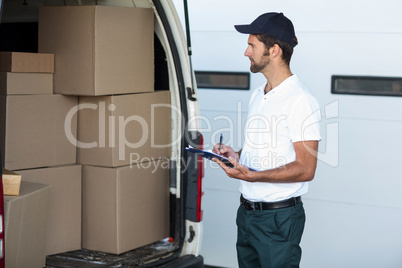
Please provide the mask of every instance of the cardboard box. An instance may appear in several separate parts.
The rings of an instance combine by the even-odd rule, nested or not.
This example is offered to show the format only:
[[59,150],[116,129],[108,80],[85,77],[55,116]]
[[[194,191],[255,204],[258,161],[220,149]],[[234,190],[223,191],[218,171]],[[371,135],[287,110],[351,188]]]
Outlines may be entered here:
[[78,103],[78,98],[60,95],[14,95],[12,96],[0,96],[0,145],[2,152],[3,167],[7,169],[14,170],[53,166],[76,163],[76,143],[75,145],[77,122],[77,117],[74,111]]
[[78,145],[78,156],[77,161],[81,164],[111,167],[123,166],[135,163],[154,160],[163,157],[170,157],[171,151],[171,112],[169,91],[162,91],[160,92],[112,96],[82,97],[79,98],[80,108],[78,116],[78,139],[80,143]]
[[0,72],[0,95],[9,95],[32,94],[53,94],[53,74],[47,73],[18,73],[4,72]]
[[34,53],[12,52],[0,52],[0,72],[13,72],[26,73],[24,72],[33,73],[54,73],[54,55],[47,53]]
[[2,174],[3,190],[3,194],[6,195],[16,196],[19,195],[20,189],[21,179],[21,175],[14,172],[6,169],[2,169]]
[[47,184],[52,186],[50,193],[48,222],[46,248],[46,255],[49,255],[81,249],[81,213],[82,205],[81,201],[82,195],[82,169],[80,165],[70,165],[66,166],[17,171],[22,175],[22,180],[25,181]]
[[9,268],[40,267],[44,267],[46,259],[46,233],[48,217],[48,211],[49,197],[51,186],[41,184],[26,182],[22,182],[20,196],[5,196],[4,201],[5,247],[5,267]]
[[93,96],[100,95],[123,94],[141,92],[151,92],[154,88],[154,21],[152,9],[125,7],[95,6],[61,6],[57,7],[39,7],[39,35],[38,46],[39,52],[55,53],[55,74],[54,81],[55,93],[75,95],[86,95]]
[[82,244],[83,248],[118,254],[161,240],[169,236],[169,168],[155,168],[162,165],[157,162],[150,162],[145,165],[141,164],[116,168],[109,168],[89,166],[83,166],[83,229]]

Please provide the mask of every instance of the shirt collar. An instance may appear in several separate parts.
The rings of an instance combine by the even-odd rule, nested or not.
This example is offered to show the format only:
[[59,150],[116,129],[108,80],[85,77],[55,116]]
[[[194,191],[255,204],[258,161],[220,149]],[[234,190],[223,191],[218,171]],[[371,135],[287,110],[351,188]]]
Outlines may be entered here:
[[[287,78],[280,84],[276,87],[272,89],[267,93],[265,94],[273,94],[278,91],[282,92],[287,88],[283,86],[285,86],[292,81],[294,81],[299,78],[294,74]],[[258,88],[257,90],[259,91],[261,95],[265,95],[264,89],[265,90],[266,83],[265,83],[259,87]]]

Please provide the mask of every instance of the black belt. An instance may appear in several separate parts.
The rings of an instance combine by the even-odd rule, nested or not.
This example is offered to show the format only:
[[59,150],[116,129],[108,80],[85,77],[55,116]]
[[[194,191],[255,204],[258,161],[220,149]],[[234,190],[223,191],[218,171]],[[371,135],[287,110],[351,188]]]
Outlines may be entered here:
[[241,204],[248,210],[270,210],[284,208],[290,207],[300,203],[301,201],[301,196],[297,197],[288,199],[282,201],[274,202],[252,202],[246,199],[241,195],[240,200]]

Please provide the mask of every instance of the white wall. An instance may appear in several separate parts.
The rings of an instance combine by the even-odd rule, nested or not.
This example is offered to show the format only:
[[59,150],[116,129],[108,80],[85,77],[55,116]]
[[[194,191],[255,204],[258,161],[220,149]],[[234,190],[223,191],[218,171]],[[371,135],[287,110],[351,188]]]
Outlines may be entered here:
[[[247,36],[236,32],[232,25],[249,23],[262,13],[273,11],[281,11],[293,21],[299,41],[292,60],[291,69],[310,87],[322,106],[323,120],[321,124],[323,139],[320,145],[321,155],[315,179],[310,185],[310,192],[303,198],[308,218],[302,243],[303,253],[301,267],[313,268],[382,267],[392,268],[402,267],[402,197],[402,163],[400,159],[402,128],[402,97],[390,97],[334,95],[330,93],[331,75],[365,75],[402,77],[402,2],[398,0],[370,1],[328,1],[308,0],[304,1],[286,0],[279,1],[255,0],[243,1],[189,0],[189,5],[193,52],[194,70],[235,71],[249,71],[249,61],[243,54],[247,44]],[[202,251],[206,264],[227,267],[237,267],[235,247],[236,233],[235,216],[239,201],[238,182],[226,177],[220,169],[213,165],[207,165],[204,183],[204,235]],[[199,89],[201,113],[206,119],[203,125],[206,144],[210,146],[218,141],[219,129],[233,127],[234,131],[223,131],[225,142],[236,148],[242,148],[242,125],[245,121],[248,101],[251,91],[218,90]],[[251,74],[252,89],[265,82],[262,74]],[[175,0],[179,13],[182,14],[182,0]]]

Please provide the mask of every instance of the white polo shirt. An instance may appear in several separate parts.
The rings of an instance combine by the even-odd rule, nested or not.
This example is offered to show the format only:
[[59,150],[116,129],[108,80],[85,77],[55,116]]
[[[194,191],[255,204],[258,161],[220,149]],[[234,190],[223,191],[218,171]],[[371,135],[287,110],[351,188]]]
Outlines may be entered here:
[[[294,141],[321,140],[319,127],[320,115],[319,105],[317,101],[306,86],[300,81],[296,75],[293,75],[271,90],[266,95],[264,92],[265,84],[255,90],[252,95],[249,104],[248,118],[245,127],[245,139],[240,159],[240,163],[258,170],[264,170],[276,168],[291,162],[295,161],[295,152],[293,146]],[[278,201],[305,194],[308,190],[308,182],[288,183],[279,183],[253,182],[240,181],[240,193],[247,199],[251,201],[262,201],[269,202]]]

